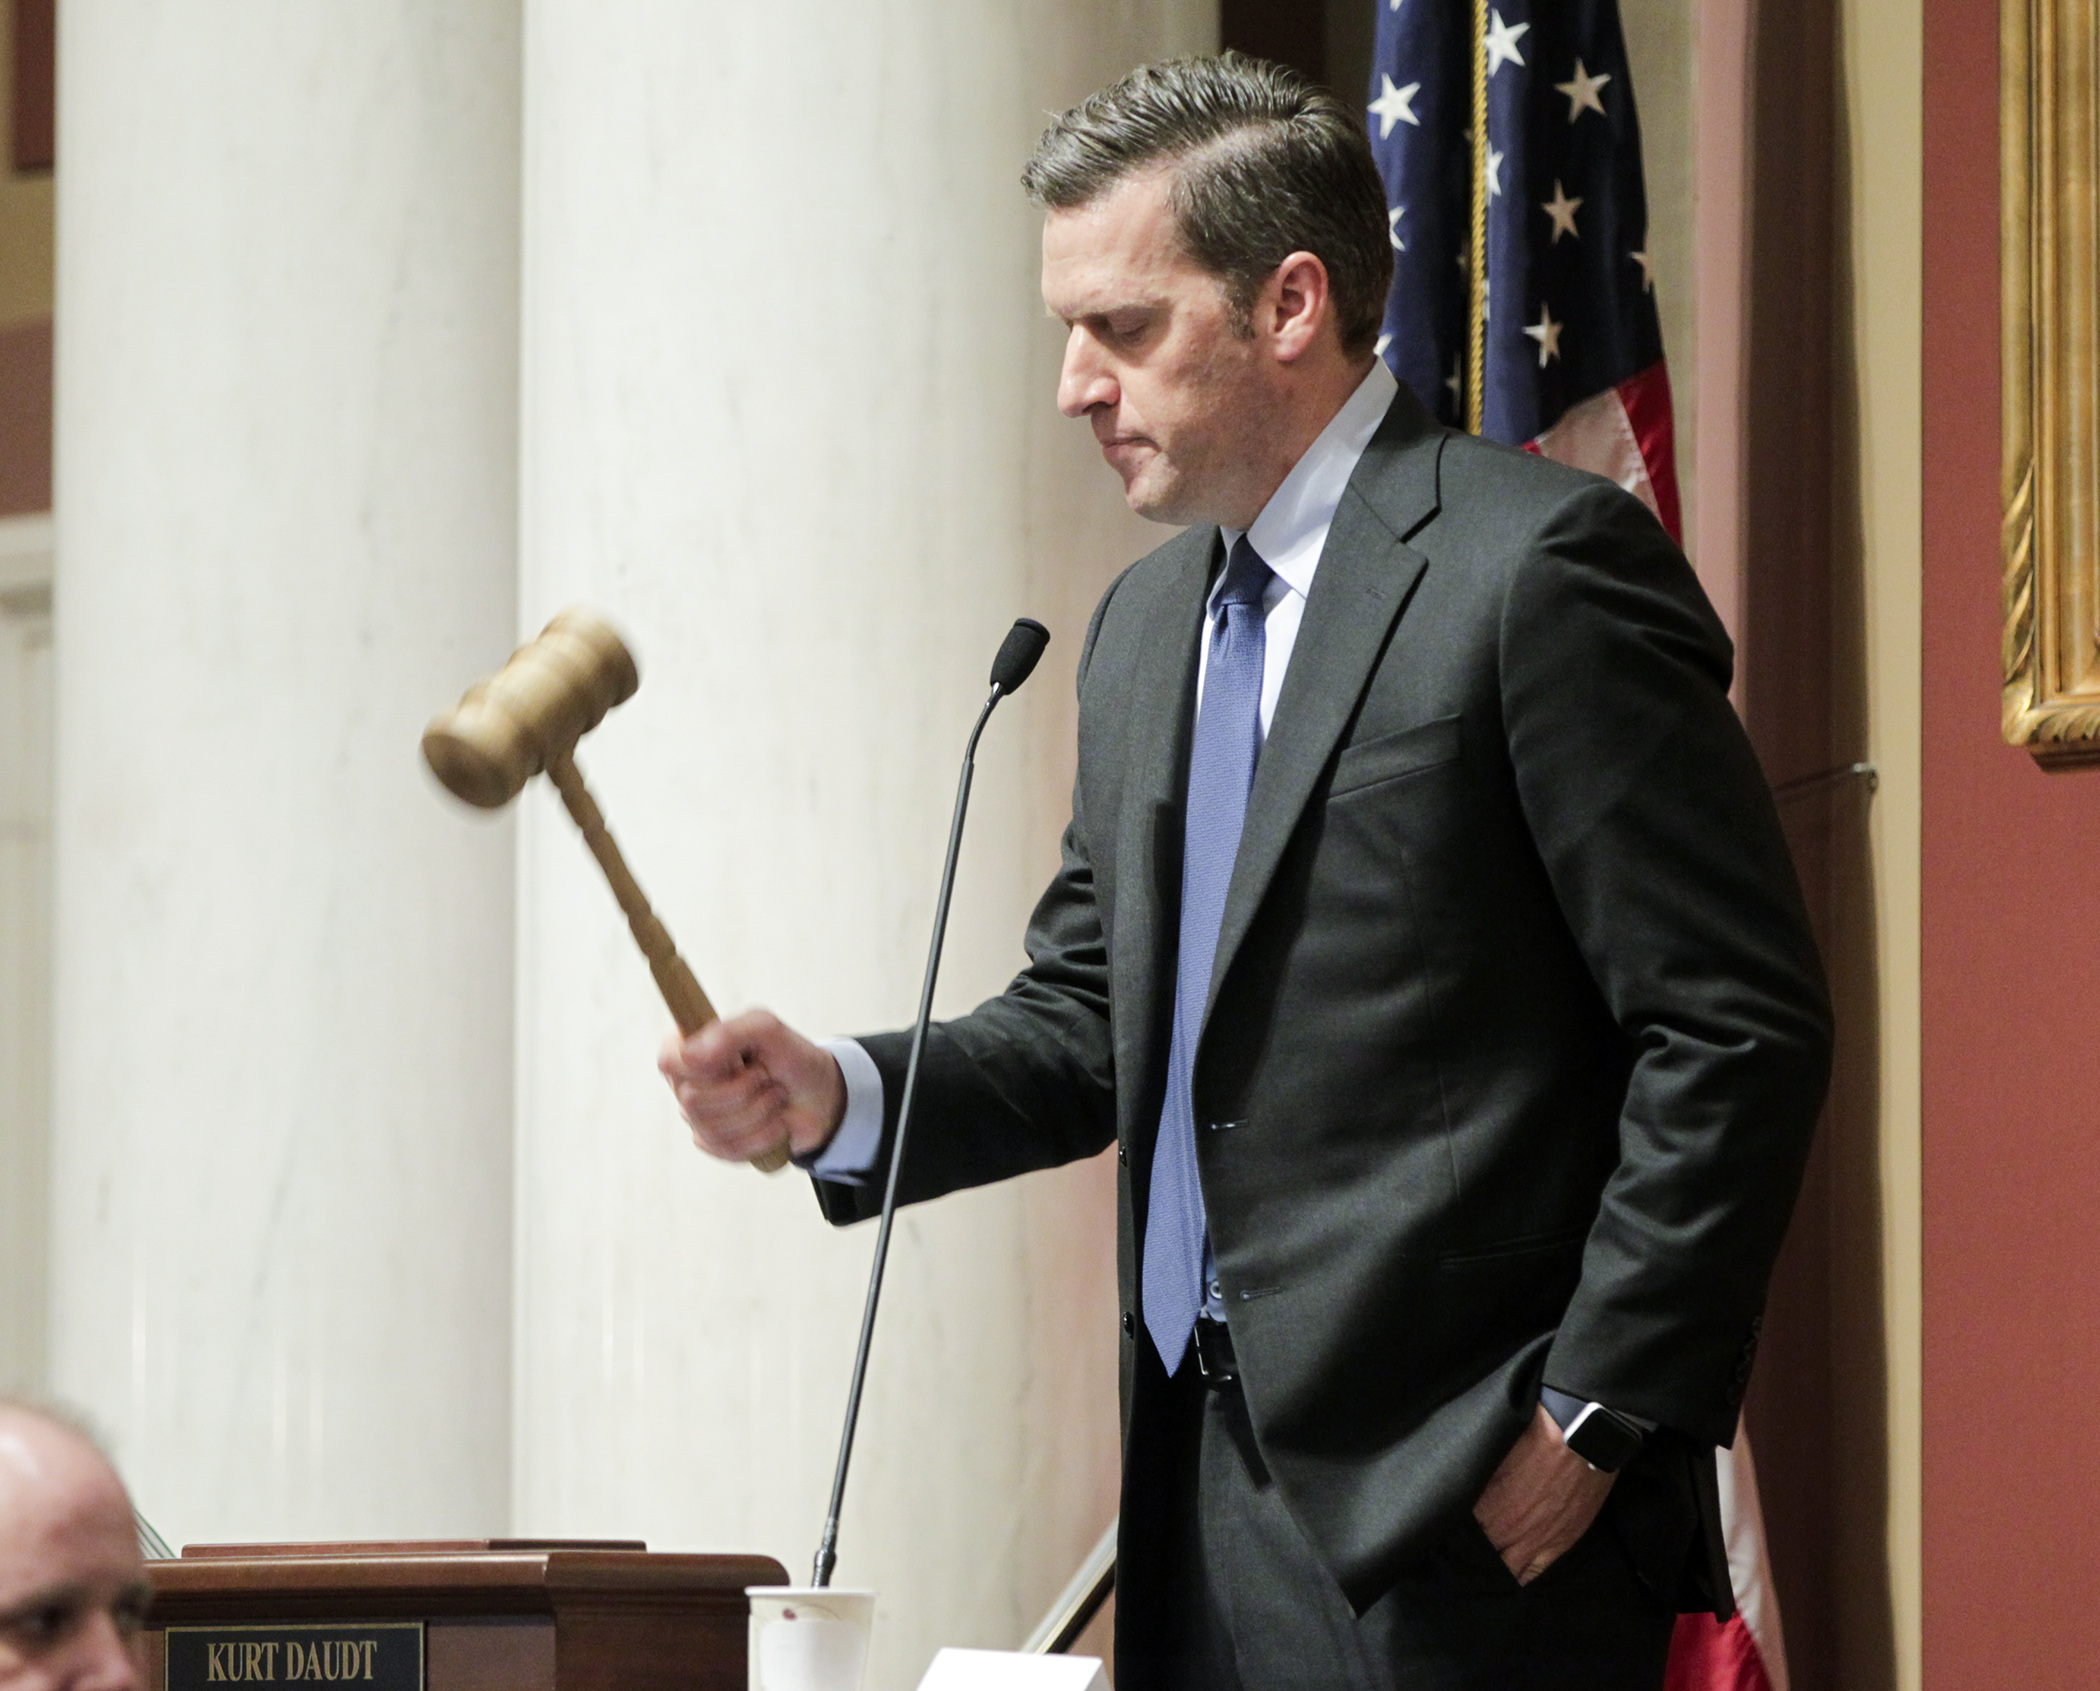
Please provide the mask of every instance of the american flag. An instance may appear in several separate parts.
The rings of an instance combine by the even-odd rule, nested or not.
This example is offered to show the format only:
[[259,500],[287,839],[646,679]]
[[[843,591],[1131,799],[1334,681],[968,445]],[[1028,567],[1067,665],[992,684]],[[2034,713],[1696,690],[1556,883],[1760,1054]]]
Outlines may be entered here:
[[1681,541],[1670,394],[1653,289],[1638,122],[1615,0],[1494,0],[1481,43],[1468,0],[1371,0],[1379,14],[1367,127],[1385,185],[1395,270],[1380,346],[1395,373],[1446,423],[1466,424],[1474,154],[1471,134],[1475,52],[1482,52],[1488,74],[1487,310],[1480,432],[1608,476],[1641,498]]
[[[1654,288],[1637,113],[1615,0],[1490,0],[1483,37],[1471,0],[1370,0],[1379,20],[1366,123],[1386,189],[1395,274],[1378,351],[1442,422],[1467,427],[1475,159],[1472,131],[1475,63],[1487,70],[1486,314],[1480,401],[1481,433],[1606,476],[1640,497],[1682,543],[1671,403]],[[1708,1615],[1679,1617],[1666,1691],[1787,1691],[1785,1653],[1747,1436],[1739,1431],[1734,1449],[1718,1453],[1722,1515],[1738,1611],[1724,1626]]]

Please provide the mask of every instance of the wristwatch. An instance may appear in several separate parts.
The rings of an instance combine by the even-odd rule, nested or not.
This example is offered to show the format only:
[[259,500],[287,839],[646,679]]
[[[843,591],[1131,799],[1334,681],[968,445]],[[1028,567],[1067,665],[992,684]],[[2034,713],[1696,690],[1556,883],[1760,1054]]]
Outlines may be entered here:
[[1541,1390],[1541,1403],[1560,1425],[1566,1445],[1596,1471],[1615,1474],[1640,1450],[1648,1429],[1641,1423],[1594,1401],[1586,1402],[1548,1386]]
[[1563,1433],[1566,1445],[1596,1471],[1614,1474],[1639,1451],[1646,1435],[1631,1421],[1600,1404],[1590,1402]]

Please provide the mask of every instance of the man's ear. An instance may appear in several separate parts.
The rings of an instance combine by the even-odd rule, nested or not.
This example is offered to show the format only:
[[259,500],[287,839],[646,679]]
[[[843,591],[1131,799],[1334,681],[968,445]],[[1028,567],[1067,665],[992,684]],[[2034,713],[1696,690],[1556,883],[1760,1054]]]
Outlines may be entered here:
[[1257,327],[1265,333],[1279,362],[1294,363],[1305,355],[1332,320],[1332,303],[1328,275],[1323,262],[1311,252],[1299,251],[1286,256],[1264,291],[1256,315]]

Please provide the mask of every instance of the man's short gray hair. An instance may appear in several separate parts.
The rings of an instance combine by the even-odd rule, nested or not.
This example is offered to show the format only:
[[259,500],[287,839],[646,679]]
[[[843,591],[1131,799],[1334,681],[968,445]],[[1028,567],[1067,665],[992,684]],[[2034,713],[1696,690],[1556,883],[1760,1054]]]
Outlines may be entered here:
[[1222,281],[1244,332],[1260,291],[1290,252],[1309,251],[1326,265],[1342,348],[1353,354],[1368,353],[1376,341],[1393,270],[1382,186],[1362,126],[1341,102],[1289,68],[1229,51],[1143,66],[1058,117],[1043,135],[1021,178],[1031,199],[1042,209],[1078,209],[1136,172],[1163,164],[1174,168],[1168,201],[1191,257]]

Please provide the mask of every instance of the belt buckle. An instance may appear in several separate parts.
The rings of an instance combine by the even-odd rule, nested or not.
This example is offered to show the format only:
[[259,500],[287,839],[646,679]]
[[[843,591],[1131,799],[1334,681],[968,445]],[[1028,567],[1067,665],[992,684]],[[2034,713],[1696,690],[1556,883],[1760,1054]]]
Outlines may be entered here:
[[1222,1390],[1238,1384],[1237,1362],[1228,1324],[1199,1313],[1195,1323],[1195,1350],[1199,1371],[1207,1387],[1213,1390]]

